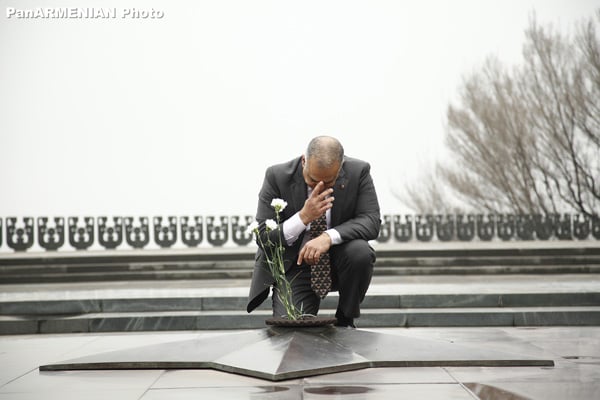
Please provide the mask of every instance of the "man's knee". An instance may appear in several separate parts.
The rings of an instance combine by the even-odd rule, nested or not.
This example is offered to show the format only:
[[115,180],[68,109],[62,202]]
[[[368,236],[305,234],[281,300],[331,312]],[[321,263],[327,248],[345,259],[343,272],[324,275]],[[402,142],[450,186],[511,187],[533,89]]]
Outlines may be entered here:
[[374,251],[367,241],[359,239],[357,239],[345,243],[336,247],[336,257],[344,264],[351,268],[371,268],[375,260],[375,255]]

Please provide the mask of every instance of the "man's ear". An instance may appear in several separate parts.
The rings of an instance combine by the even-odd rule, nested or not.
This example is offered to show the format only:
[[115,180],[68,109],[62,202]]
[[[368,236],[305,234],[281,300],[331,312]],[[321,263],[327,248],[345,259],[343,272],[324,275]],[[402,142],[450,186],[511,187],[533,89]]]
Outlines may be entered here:
[[302,154],[301,159],[302,168],[305,168],[306,160],[305,155],[303,155]]

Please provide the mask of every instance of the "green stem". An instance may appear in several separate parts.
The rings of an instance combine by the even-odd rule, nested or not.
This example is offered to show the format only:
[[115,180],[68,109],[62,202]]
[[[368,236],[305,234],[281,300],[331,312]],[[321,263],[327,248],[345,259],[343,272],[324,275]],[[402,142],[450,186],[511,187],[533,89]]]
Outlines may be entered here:
[[[281,235],[278,235],[278,244],[273,243],[267,235],[267,245],[273,250],[270,258],[265,245],[260,235],[257,235],[259,244],[264,252],[267,259],[267,263],[276,285],[278,298],[282,303],[286,311],[287,318],[291,320],[296,320],[302,315],[302,311],[297,308],[293,302],[293,294],[290,282],[288,280],[285,274],[284,261],[284,249],[281,238]],[[276,210],[277,225],[280,226],[280,220],[279,211]]]

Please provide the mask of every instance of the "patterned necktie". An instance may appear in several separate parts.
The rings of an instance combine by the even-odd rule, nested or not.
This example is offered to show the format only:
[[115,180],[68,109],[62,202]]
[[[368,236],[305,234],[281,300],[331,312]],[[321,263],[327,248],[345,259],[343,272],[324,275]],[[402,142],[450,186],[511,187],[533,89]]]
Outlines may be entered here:
[[[311,287],[316,294],[322,299],[325,298],[329,291],[332,283],[331,276],[330,258],[328,251],[327,253],[322,254],[318,262],[311,266]],[[325,213],[313,221],[312,220],[310,228],[311,240],[319,236],[327,229],[326,217]]]

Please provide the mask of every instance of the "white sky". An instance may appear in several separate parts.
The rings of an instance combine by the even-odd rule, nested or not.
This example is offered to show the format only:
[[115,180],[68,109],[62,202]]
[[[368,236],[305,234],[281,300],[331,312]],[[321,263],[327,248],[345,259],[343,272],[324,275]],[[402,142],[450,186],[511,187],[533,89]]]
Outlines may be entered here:
[[[0,218],[12,216],[141,215],[221,215],[254,214],[258,192],[266,166],[301,155],[309,139],[321,133],[339,137],[349,155],[370,161],[383,212],[388,214],[408,211],[391,193],[419,176],[419,171],[442,155],[446,106],[456,93],[462,75],[477,67],[490,53],[511,64],[519,61],[525,28],[533,9],[541,23],[553,22],[565,29],[600,6],[598,0],[409,1],[259,1],[255,0],[167,1],[58,1],[0,0]],[[119,18],[110,20],[34,20],[7,18],[7,8],[72,7],[117,7]],[[131,7],[163,10],[165,17],[157,20],[121,19],[122,10]]]

